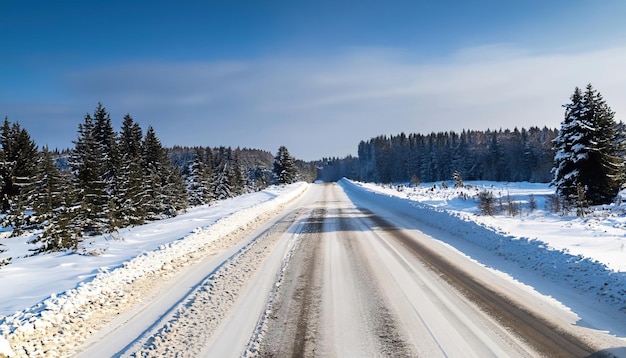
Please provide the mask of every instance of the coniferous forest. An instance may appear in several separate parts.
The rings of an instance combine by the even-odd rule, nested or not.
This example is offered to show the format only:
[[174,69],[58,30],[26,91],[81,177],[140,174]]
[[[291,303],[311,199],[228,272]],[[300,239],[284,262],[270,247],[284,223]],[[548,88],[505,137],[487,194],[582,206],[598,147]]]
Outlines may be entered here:
[[12,235],[19,235],[27,230],[37,230],[41,233],[35,239],[42,252],[75,249],[84,237],[113,232],[119,228],[177,215],[191,206],[202,205],[250,192],[261,190],[273,183],[288,183],[298,180],[314,181],[316,168],[310,164],[295,160],[284,147],[280,148],[281,161],[290,161],[288,181],[283,180],[284,173],[274,173],[275,160],[272,154],[263,150],[222,147],[164,147],[151,126],[144,132],[129,114],[124,117],[121,129],[118,133],[112,127],[110,115],[102,104],[98,104],[93,114],[87,114],[78,127],[74,148],[52,151],[46,147],[39,149],[26,130],[17,123],[12,123],[6,117],[1,128],[0,173],[0,201],[3,215],[2,226],[13,228]]
[[344,176],[361,181],[387,183],[414,182],[437,182],[453,180],[453,173],[459,173],[464,180],[522,181],[539,182],[550,182],[552,178],[551,171],[554,155],[552,140],[558,135],[558,130],[554,129],[532,127],[528,129],[514,130],[446,132],[426,134],[404,134],[376,137],[358,144],[358,157],[336,158],[324,159],[322,175],[324,180],[336,180]]

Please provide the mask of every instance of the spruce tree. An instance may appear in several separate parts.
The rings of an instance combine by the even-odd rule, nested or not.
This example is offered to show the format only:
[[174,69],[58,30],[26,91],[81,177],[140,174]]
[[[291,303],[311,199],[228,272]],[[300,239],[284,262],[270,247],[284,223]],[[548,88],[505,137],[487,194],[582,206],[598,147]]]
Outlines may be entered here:
[[165,169],[164,173],[165,187],[165,197],[167,204],[167,216],[175,216],[180,212],[188,208],[188,196],[183,178],[180,169],[173,164],[168,155],[167,151],[165,151],[165,161],[163,166]]
[[3,226],[13,226],[13,235],[19,235],[24,230],[33,226],[34,222],[31,216],[35,183],[36,170],[38,155],[38,149],[28,132],[17,123],[10,124],[6,118],[2,130],[2,167],[3,183],[2,194],[3,201],[2,206],[7,215],[3,219]]
[[209,146],[204,149],[203,157],[204,177],[205,177],[204,186],[204,193],[206,202],[209,203],[215,200],[214,190],[213,190],[215,178],[214,157],[213,152]]
[[184,176],[188,194],[188,199],[189,205],[193,206],[202,205],[210,203],[212,196],[209,191],[211,184],[210,174],[211,170],[206,168],[211,166],[209,161],[208,165],[204,156],[205,152],[200,148],[196,148],[194,152],[193,159],[187,166],[186,171]]
[[120,159],[119,162],[119,170],[117,182],[116,206],[117,208],[115,218],[116,226],[137,225],[143,223],[145,218],[145,212],[143,198],[143,185],[144,173],[142,165],[143,154],[142,149],[143,134],[140,127],[128,113],[123,120],[121,132],[119,137],[118,146]]
[[213,192],[214,190],[215,199],[220,200],[227,199],[233,197],[233,190],[230,179],[232,175],[231,172],[231,163],[228,152],[227,148],[223,147],[218,148],[217,165],[215,172],[215,178]]
[[184,174],[186,186],[187,187],[189,204],[191,206],[195,206],[207,204],[204,200],[204,196],[202,193],[202,187],[200,174],[201,172],[201,165],[200,163],[201,159],[196,155],[191,163],[189,163]]
[[594,205],[609,203],[615,197],[623,182],[623,159],[620,155],[621,149],[618,139],[617,125],[614,120],[614,114],[599,93],[589,84],[583,94],[577,87],[571,97],[571,102],[565,105],[565,117],[558,135],[553,141],[555,153],[552,184],[556,187],[558,194],[571,204],[579,204],[584,201]]
[[47,220],[53,213],[61,207],[66,205],[64,191],[66,191],[69,184],[66,178],[64,178],[54,160],[52,154],[45,145],[40,153],[37,167],[36,184],[35,182],[36,193],[33,198],[33,204],[34,210],[40,222]]
[[562,123],[557,137],[553,139],[553,144],[555,152],[554,163],[552,171],[553,175],[553,179],[551,184],[555,186],[558,193],[568,201],[572,202],[576,200],[577,192],[577,184],[579,181],[580,168],[579,161],[586,159],[586,154],[590,139],[589,135],[585,135],[587,126],[584,124],[582,115],[585,111],[582,99],[582,92],[577,86],[570,98],[570,103],[564,105],[565,111],[565,117]]
[[297,179],[297,169],[294,158],[290,154],[288,150],[285,146],[280,146],[274,160],[273,167],[273,171],[276,178],[277,183],[282,184],[289,184],[295,182]]
[[75,203],[70,204],[78,208],[72,218],[73,224],[80,228],[79,232],[89,235],[102,233],[108,226],[106,221],[103,217],[103,212],[108,211],[108,197],[106,193],[106,184],[101,175],[101,156],[100,147],[96,141],[94,134],[95,130],[94,121],[90,114],[86,114],[83,123],[79,124],[78,129],[78,139],[74,142],[75,146],[70,156],[70,164],[74,174],[75,184],[78,191]]
[[163,170],[163,164],[165,153],[160,141],[156,136],[153,128],[149,126],[144,137],[143,144],[144,192],[144,198],[142,199],[145,203],[146,214],[149,219],[159,219],[166,210],[164,206],[164,193],[162,176]]
[[63,176],[47,147],[44,147],[41,153],[37,171],[36,192],[37,193],[34,197],[34,208],[38,223],[42,226],[43,232],[33,241],[43,244],[38,251],[42,252],[57,251],[65,249],[76,248],[78,241],[78,237],[77,232],[73,230],[70,224],[70,220],[72,213],[67,203],[72,202],[71,196],[73,192],[69,180]]
[[231,163],[230,167],[229,176],[229,182],[235,196],[240,195],[245,193],[246,189],[246,179],[243,174],[241,162],[239,154],[240,151],[238,147],[234,152],[229,147],[229,159]]
[[142,202],[144,200],[146,210],[147,218],[152,219],[159,219],[170,216],[176,215],[179,210],[184,210],[187,206],[187,195],[181,173],[174,167],[153,128],[149,126],[144,137],[143,146],[144,186]]
[[0,177],[1,181],[0,190],[0,212],[5,213],[10,209],[13,192],[13,171],[15,164],[7,157],[11,151],[11,142],[10,138],[11,128],[8,118],[6,116],[0,133],[1,146],[0,151]]
[[592,139],[588,154],[587,160],[583,162],[583,168],[580,174],[580,183],[585,190],[587,200],[593,205],[610,203],[616,196],[622,184],[624,160],[619,155],[620,149],[616,146],[617,124],[614,119],[614,113],[606,103],[600,93],[589,84],[582,99],[585,104],[584,122],[590,123],[590,128]]
[[98,176],[104,187],[98,202],[100,221],[105,225],[107,230],[112,230],[116,227],[115,222],[117,206],[115,201],[118,195],[118,179],[120,163],[120,156],[117,144],[117,135],[113,129],[110,116],[102,104],[98,103],[93,119],[94,124],[93,131],[93,135],[95,146],[95,150],[99,158]]

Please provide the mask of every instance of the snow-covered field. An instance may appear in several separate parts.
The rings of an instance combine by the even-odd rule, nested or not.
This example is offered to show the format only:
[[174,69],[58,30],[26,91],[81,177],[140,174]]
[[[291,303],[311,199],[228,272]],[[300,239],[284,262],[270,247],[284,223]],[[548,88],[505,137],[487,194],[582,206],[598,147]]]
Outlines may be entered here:
[[[440,184],[424,184],[415,188],[404,188],[402,192],[375,184],[359,184],[367,189],[412,200],[421,207],[428,207],[449,213],[466,221],[472,221],[508,236],[545,242],[547,248],[564,251],[572,255],[578,255],[602,263],[609,269],[620,272],[626,272],[626,251],[624,247],[626,240],[626,205],[609,205],[591,208],[585,217],[577,217],[575,211],[567,214],[551,212],[548,207],[548,197],[554,194],[554,189],[547,184],[527,183],[484,182],[467,182],[465,188],[457,189],[450,187],[442,188]],[[502,205],[501,212],[493,216],[483,215],[478,208],[478,192],[487,190],[493,193],[496,198],[496,211]],[[507,206],[508,196],[519,206],[519,213],[514,216],[509,215]],[[533,195],[537,208],[531,212],[529,205],[529,196]]]
[[[45,255],[29,256],[32,245],[28,243],[31,237],[5,238],[0,239],[0,249],[6,250],[0,254],[0,260],[11,257],[10,264],[0,268],[0,337],[0,356],[12,354],[4,340],[8,336],[27,336],[37,330],[42,331],[65,320],[79,320],[92,312],[82,312],[86,306],[105,305],[123,293],[121,286],[154,272],[168,269],[167,265],[179,258],[189,255],[236,230],[240,230],[265,212],[272,211],[301,194],[308,187],[304,182],[288,186],[274,187],[258,192],[223,201],[211,206],[196,207],[176,217],[122,230],[114,234],[90,238],[83,243],[78,253],[57,253]],[[44,354],[35,350],[28,355]]]

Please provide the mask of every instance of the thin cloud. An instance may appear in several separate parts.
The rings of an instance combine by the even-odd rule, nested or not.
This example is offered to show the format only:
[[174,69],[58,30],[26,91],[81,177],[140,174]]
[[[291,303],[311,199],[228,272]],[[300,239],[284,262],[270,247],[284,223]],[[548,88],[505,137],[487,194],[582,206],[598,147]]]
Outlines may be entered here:
[[[475,129],[541,126],[557,127],[562,119],[562,108],[575,86],[583,86],[590,82],[600,91],[621,120],[626,110],[622,99],[626,97],[626,73],[621,69],[626,60],[626,46],[585,53],[534,54],[505,44],[463,50],[447,58],[423,62],[413,62],[398,52],[375,49],[370,52],[362,48],[355,52],[316,58],[278,58],[253,61],[134,64],[77,72],[68,76],[67,87],[75,96],[98,97],[112,110],[129,112],[138,118],[148,118],[167,130],[161,134],[166,143],[185,144],[258,146],[271,150],[283,143],[292,143],[295,154],[308,159],[354,153],[359,141],[379,134]],[[318,137],[312,138],[308,133],[316,133]],[[263,127],[263,138],[258,137]]]

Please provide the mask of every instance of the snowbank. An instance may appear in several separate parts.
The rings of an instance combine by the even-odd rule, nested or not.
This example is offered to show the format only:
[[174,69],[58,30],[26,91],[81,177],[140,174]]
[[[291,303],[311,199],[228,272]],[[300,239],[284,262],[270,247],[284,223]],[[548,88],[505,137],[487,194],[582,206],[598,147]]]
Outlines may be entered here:
[[0,357],[14,357],[16,353],[14,353],[9,345],[8,341],[2,336],[0,336]]

